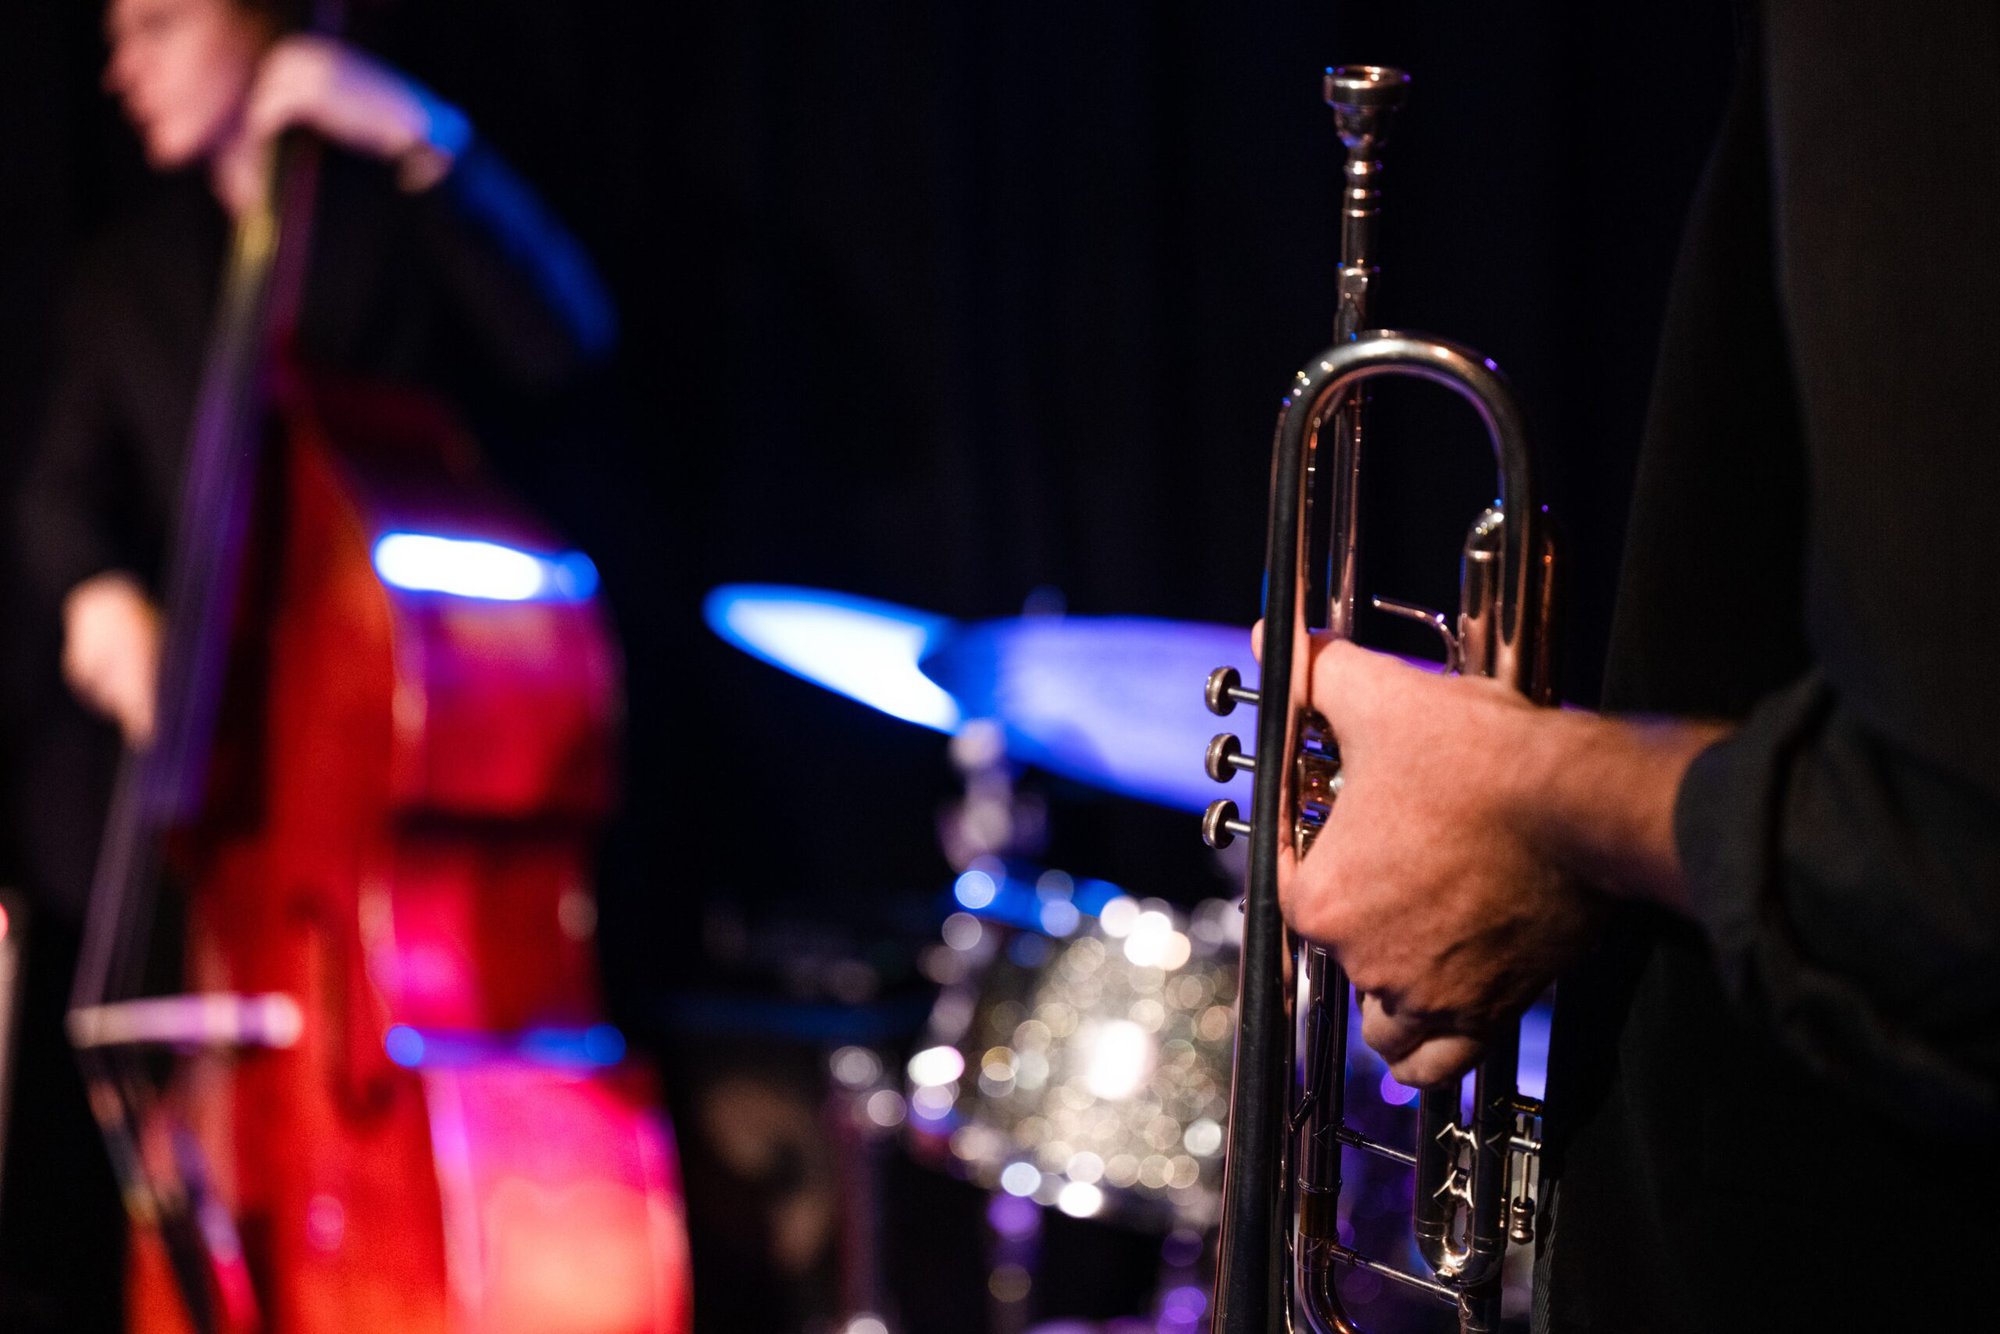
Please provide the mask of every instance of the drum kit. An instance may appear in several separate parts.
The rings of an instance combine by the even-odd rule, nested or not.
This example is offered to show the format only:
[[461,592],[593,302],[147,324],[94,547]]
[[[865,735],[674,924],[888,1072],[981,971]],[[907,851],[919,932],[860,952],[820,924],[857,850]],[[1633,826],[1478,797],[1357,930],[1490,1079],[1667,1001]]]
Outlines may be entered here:
[[[989,1192],[991,1327],[999,1334],[1027,1330],[1044,1209],[1161,1237],[1161,1272],[1150,1314],[1110,1325],[1042,1324],[1039,1333],[1182,1334],[1204,1326],[1226,1138],[1241,914],[1233,900],[1209,899],[1187,908],[1038,864],[1046,810],[1012,783],[1024,765],[1112,793],[1198,814],[1218,793],[1200,760],[1215,727],[1198,688],[1216,662],[1243,658],[1244,628],[1137,618],[1042,616],[969,623],[858,596],[797,587],[733,585],[710,593],[704,615],[718,636],[755,657],[902,720],[948,734],[966,796],[939,824],[940,843],[958,875],[925,967],[939,994],[900,1071],[883,1052],[849,1046],[830,1053],[830,1077],[849,1123]],[[1409,1188],[1396,1167],[1371,1159],[1356,1166],[1364,1185],[1343,1204],[1342,1229],[1392,1251],[1407,1228],[1389,1203]],[[854,1274],[843,1285],[849,1309],[833,1327],[847,1334],[897,1334],[892,1298],[875,1276]],[[1361,1121],[1415,1099],[1359,1044],[1349,1057],[1356,1085],[1377,1092],[1376,1106],[1350,1110]],[[1389,1298],[1374,1310],[1364,1283],[1349,1296],[1381,1328],[1419,1328]],[[848,1256],[874,1256],[870,1238],[850,1239]]]

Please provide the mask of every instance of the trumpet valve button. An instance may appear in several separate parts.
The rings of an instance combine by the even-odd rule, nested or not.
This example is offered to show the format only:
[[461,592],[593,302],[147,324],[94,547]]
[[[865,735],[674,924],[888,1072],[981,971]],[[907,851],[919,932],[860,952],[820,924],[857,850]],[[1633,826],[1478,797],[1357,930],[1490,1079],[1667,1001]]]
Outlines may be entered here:
[[1213,849],[1220,850],[1227,847],[1239,836],[1248,836],[1251,832],[1251,826],[1239,818],[1239,812],[1235,802],[1225,799],[1218,799],[1209,805],[1204,815],[1202,824],[1203,840]]
[[1233,712],[1236,702],[1233,696],[1234,690],[1240,687],[1240,674],[1234,667],[1224,666],[1212,670],[1205,683],[1204,696],[1208,710],[1217,716],[1225,716]]
[[1205,771],[1216,782],[1228,782],[1238,771],[1255,772],[1256,759],[1243,753],[1239,739],[1232,734],[1222,733],[1212,739],[1205,752]]
[[1203,691],[1207,708],[1216,716],[1225,716],[1233,711],[1237,703],[1259,704],[1258,692],[1242,688],[1240,673],[1233,667],[1225,666],[1217,668],[1209,674]]

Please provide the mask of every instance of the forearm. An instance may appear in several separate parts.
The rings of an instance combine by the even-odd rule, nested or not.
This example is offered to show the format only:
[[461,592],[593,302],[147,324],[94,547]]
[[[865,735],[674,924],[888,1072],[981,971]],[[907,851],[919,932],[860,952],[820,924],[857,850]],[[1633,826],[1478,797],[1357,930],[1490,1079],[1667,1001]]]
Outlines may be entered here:
[[352,153],[390,165],[413,210],[424,265],[455,301],[458,333],[482,345],[505,379],[537,393],[556,389],[608,354],[616,332],[610,301],[582,248],[526,184],[478,137],[464,114],[412,78],[336,40],[296,35],[277,43],[261,65],[248,107],[244,158],[253,165],[263,161],[259,147],[290,126],[305,126]]
[[26,582],[29,605],[51,615],[70,591],[91,577],[115,568],[150,569],[139,557],[151,533],[149,525],[135,521],[136,466],[112,413],[120,400],[117,379],[109,367],[113,345],[99,316],[112,296],[95,281],[78,281],[67,294],[57,329],[56,370],[29,449],[29,461],[11,503],[9,535]]
[[1521,1004],[1588,944],[1595,901],[1608,897],[1676,913],[1699,924],[1746,1023],[1763,1026],[1833,1080],[1870,1091],[1905,1118],[1931,1125],[1991,1124],[2000,1111],[2000,802],[1991,789],[1866,725],[1817,674],[1764,698],[1739,724],[1629,719],[1538,708],[1494,681],[1427,673],[1337,640],[1315,640],[1311,698],[1339,740],[1345,784],[1310,857],[1279,881],[1292,927],[1334,948],[1358,989],[1376,994],[1403,1027],[1394,1045],[1412,1072],[1446,1075],[1417,1057],[1431,1039],[1478,1032],[1498,1012]]
[[1527,715],[1515,802],[1528,837],[1565,871],[1615,897],[1653,903],[1686,916],[1695,914],[1688,883],[1675,841],[1674,812],[1680,785],[1696,756],[1731,730],[1726,724],[1674,719],[1617,718],[1583,711],[1553,710]]
[[1810,678],[1764,702],[1741,726],[1610,718],[1584,713],[1534,716],[1517,794],[1525,828],[1550,860],[1614,897],[1656,905],[1698,922],[1746,1022],[1767,1028],[1829,1079],[1868,1093],[1899,1118],[1930,1127],[1990,1125],[2000,1106],[2000,1041],[1991,1036],[2000,998],[1994,953],[2000,930],[2000,822],[1990,793],[1888,743],[1857,720],[1822,682]]
[[524,181],[489,144],[475,136],[463,144],[446,176],[412,198],[427,259],[454,298],[465,332],[485,345],[486,354],[516,383],[536,392],[563,385],[609,354],[616,338],[616,319],[610,299],[584,249]]

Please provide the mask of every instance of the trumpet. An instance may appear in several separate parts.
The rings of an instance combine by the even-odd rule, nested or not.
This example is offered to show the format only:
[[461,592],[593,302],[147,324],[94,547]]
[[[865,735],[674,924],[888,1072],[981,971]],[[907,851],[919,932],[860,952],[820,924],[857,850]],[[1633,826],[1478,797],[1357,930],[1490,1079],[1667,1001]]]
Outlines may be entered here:
[[[1471,1116],[1462,1120],[1460,1082],[1421,1091],[1418,1124],[1411,1149],[1369,1139],[1344,1118],[1350,983],[1331,953],[1285,931],[1276,890],[1281,838],[1302,857],[1338,797],[1341,779],[1337,740],[1307,705],[1302,652],[1311,632],[1353,637],[1364,386],[1382,377],[1411,377],[1445,387],[1471,406],[1487,430],[1497,465],[1498,501],[1475,518],[1464,545],[1457,619],[1377,598],[1376,608],[1432,626],[1443,639],[1447,671],[1488,675],[1547,703],[1553,549],[1533,488],[1532,451],[1517,398],[1492,362],[1458,343],[1366,326],[1383,141],[1409,81],[1399,70],[1364,65],[1328,70],[1323,86],[1346,149],[1336,342],[1299,371],[1283,403],[1276,430],[1265,568],[1261,683],[1248,690],[1235,667],[1219,667],[1207,680],[1206,701],[1218,716],[1244,704],[1258,707],[1255,755],[1228,733],[1210,742],[1205,767],[1219,781],[1249,770],[1255,781],[1249,820],[1229,801],[1215,801],[1204,816],[1203,837],[1217,848],[1240,836],[1250,842],[1232,1091],[1211,1330],[1216,1334],[1359,1333],[1340,1296],[1343,1268],[1365,1269],[1453,1305],[1462,1334],[1491,1334],[1499,1325],[1501,1268],[1508,1244],[1532,1241],[1541,1108],[1516,1089],[1518,1032],[1491,1038],[1475,1071]],[[1412,1227],[1429,1275],[1410,1272],[1343,1244],[1337,1226],[1344,1150],[1379,1155],[1413,1169]]]

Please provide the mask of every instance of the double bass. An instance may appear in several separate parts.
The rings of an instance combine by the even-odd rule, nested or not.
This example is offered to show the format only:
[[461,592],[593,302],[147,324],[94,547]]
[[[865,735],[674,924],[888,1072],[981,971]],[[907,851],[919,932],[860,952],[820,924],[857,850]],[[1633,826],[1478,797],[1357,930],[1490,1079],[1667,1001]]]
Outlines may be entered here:
[[[620,667],[591,564],[493,485],[451,411],[411,389],[353,382],[300,363],[290,339],[314,189],[313,148],[293,133],[283,142],[269,200],[238,218],[200,389],[169,571],[156,738],[122,758],[93,886],[68,1026],[132,1221],[129,1328],[149,1334],[684,1334],[690,1319],[687,1242],[673,1145],[652,1072],[603,1018],[594,960],[593,844],[614,798]],[[186,920],[178,990],[157,995],[153,922],[166,876]]]

